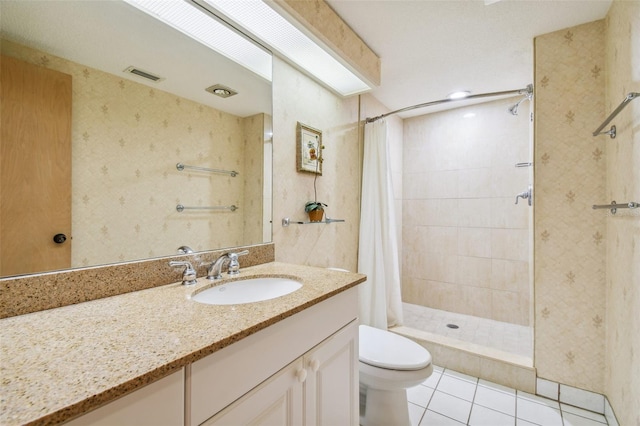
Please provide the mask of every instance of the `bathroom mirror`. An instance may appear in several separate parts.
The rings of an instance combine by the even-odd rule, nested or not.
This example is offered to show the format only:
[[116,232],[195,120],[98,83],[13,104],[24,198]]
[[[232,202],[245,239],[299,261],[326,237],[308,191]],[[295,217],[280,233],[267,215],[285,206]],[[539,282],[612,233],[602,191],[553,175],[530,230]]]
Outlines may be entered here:
[[[271,241],[271,86],[270,82],[122,1],[1,1],[0,6],[2,56],[71,75],[71,163],[66,165],[71,177],[71,229],[50,229],[36,248],[23,253],[19,252],[26,243],[19,237],[2,237],[2,257],[9,252],[16,258],[33,258],[29,270],[12,268],[15,261],[3,259],[0,265],[0,277],[129,261],[175,254],[185,245],[195,252]],[[46,246],[56,250],[65,245],[71,247],[68,265],[39,267],[38,254]],[[3,209],[2,228],[16,236],[36,223],[20,224],[16,230]],[[19,179],[4,172],[0,189],[3,205],[9,191]],[[225,86],[221,94],[228,95],[227,88],[238,93],[232,96],[220,97],[204,89],[216,85]],[[61,245],[53,241],[56,234],[65,234],[66,240]],[[32,210],[26,205],[17,210],[19,217]],[[51,217],[45,213],[43,220],[32,221],[47,225]],[[3,128],[3,154],[6,143]],[[180,171],[178,162],[186,166]]]

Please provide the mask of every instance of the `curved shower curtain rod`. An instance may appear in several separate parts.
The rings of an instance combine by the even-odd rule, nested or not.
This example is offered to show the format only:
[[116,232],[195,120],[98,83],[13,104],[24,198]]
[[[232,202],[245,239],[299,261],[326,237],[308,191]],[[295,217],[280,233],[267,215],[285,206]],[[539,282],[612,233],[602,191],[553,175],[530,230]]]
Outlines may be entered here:
[[492,97],[510,95],[525,95],[530,98],[533,94],[533,85],[529,83],[526,88],[506,91],[486,93],[471,95],[458,99],[443,99],[420,104],[407,107],[386,113],[378,116],[365,119],[365,124],[374,122],[385,117],[395,114],[415,109],[447,103],[451,102],[462,101],[477,98]]

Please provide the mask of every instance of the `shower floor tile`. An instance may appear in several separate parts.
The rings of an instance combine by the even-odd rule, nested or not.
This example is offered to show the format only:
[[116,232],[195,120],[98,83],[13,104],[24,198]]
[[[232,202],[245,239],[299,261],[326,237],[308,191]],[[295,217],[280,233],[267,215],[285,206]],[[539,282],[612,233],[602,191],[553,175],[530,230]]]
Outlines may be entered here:
[[[444,311],[407,303],[403,303],[404,321],[405,326],[437,334],[467,342],[489,347],[506,352],[531,358],[533,354],[533,332],[531,327],[524,326],[461,314]],[[448,324],[456,324],[458,328],[447,327]]]

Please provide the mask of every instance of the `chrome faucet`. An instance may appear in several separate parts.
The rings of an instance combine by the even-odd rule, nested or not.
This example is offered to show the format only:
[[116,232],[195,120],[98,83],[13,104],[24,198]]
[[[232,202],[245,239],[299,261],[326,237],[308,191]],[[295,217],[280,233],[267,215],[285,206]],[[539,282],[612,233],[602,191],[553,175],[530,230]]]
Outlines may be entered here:
[[191,263],[187,261],[170,261],[168,265],[173,267],[178,266],[184,266],[185,270],[183,271],[182,282],[183,285],[193,285],[197,283],[196,278],[196,272]]
[[221,255],[216,261],[211,263],[208,269],[207,279],[214,280],[222,278],[221,270],[225,263],[229,262],[228,271],[228,275],[235,275],[239,274],[240,270],[240,266],[238,260],[238,256],[249,254],[249,250],[245,250],[237,253],[232,252]]

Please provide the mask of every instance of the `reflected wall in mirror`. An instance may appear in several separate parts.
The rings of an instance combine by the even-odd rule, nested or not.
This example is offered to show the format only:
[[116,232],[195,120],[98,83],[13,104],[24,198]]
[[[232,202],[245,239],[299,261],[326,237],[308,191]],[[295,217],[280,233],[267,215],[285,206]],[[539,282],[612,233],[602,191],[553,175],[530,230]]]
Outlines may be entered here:
[[[271,238],[271,91],[269,82],[132,7],[120,1],[95,2],[2,1],[2,54],[36,66],[70,75],[72,80],[71,111],[71,230],[50,229],[33,248],[26,248],[27,242],[2,238],[0,276],[41,272],[36,254],[45,244],[57,249],[52,237],[59,232],[70,233],[71,257],[69,267],[87,266],[175,254],[180,246],[188,246],[197,251],[268,242]],[[224,99],[205,92],[205,88],[219,83],[238,91],[237,95]],[[215,169],[238,171],[237,176],[186,169],[180,172],[176,167],[177,163]],[[164,78],[157,83],[122,71],[131,65]],[[176,210],[177,204],[193,207],[238,206],[238,210]],[[29,223],[8,223],[3,212],[0,221],[2,229],[30,227]],[[6,182],[4,174],[0,187],[3,204],[15,182]],[[3,130],[7,120],[3,117],[2,152],[13,143]],[[20,135],[22,126],[37,126],[37,123],[12,123]],[[33,154],[27,161],[48,161]],[[3,257],[9,252],[14,256],[7,261]],[[14,259],[25,259],[23,266]]]

